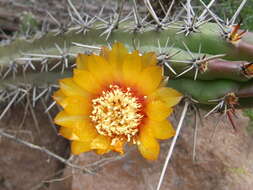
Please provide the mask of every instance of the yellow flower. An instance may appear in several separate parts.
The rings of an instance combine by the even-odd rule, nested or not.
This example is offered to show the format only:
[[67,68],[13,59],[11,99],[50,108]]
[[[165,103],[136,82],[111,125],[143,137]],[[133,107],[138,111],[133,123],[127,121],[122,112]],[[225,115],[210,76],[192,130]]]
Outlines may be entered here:
[[103,154],[113,150],[124,154],[124,148],[125,143],[136,144],[140,152],[146,159],[153,160],[157,159],[160,147],[157,139],[167,139],[173,136],[175,132],[171,124],[166,118],[173,112],[171,107],[178,103],[181,98],[181,94],[170,88],[162,87],[161,84],[163,77],[162,68],[156,65],[157,61],[155,54],[151,52],[141,55],[137,50],[130,53],[127,50],[121,43],[115,43],[111,50],[103,46],[100,55],[91,55],[79,54],[77,58],[77,67],[74,71],[73,77],[60,80],[60,89],[53,95],[56,102],[62,106],[63,110],[55,117],[55,123],[61,126],[59,133],[64,137],[71,140],[71,150],[73,154],[78,154],[89,151],[94,150],[99,154]]

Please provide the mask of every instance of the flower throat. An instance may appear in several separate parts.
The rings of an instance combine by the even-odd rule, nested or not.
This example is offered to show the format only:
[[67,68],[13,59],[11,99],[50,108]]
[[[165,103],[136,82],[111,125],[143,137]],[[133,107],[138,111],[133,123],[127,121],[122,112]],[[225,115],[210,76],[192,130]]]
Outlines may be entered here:
[[140,111],[143,106],[141,103],[138,103],[138,99],[132,95],[130,87],[124,91],[117,85],[110,85],[108,91],[103,91],[101,96],[92,100],[92,111],[90,117],[92,121],[95,125],[97,132],[102,135],[112,137],[112,145],[116,143],[117,140],[126,139],[129,143],[132,138],[137,134],[139,130],[139,126],[143,117]]

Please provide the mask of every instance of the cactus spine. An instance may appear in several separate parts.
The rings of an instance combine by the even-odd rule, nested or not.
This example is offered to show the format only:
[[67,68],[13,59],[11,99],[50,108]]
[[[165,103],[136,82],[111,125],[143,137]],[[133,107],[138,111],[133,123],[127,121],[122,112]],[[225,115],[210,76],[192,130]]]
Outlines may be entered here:
[[[131,50],[137,49],[141,52],[152,51],[156,53],[160,64],[164,66],[166,75],[171,79],[167,84],[182,92],[186,95],[196,100],[197,104],[214,105],[219,103],[210,100],[223,98],[229,93],[234,93],[239,100],[238,106],[244,107],[245,102],[250,102],[253,100],[252,83],[253,71],[251,62],[253,59],[253,34],[249,32],[239,31],[240,24],[234,24],[240,8],[228,24],[223,24],[211,10],[212,2],[207,6],[202,2],[204,10],[197,18],[186,8],[186,20],[182,20],[172,21],[168,18],[171,13],[168,11],[164,18],[159,18],[148,1],[144,2],[153,21],[144,21],[140,18],[135,1],[133,3],[133,15],[127,15],[123,19],[120,10],[121,3],[120,2],[116,13],[111,16],[109,20],[102,19],[100,15],[92,17],[78,11],[71,1],[68,1],[70,10],[71,26],[65,27],[59,23],[58,28],[47,32],[41,32],[28,39],[23,38],[15,40],[9,44],[5,45],[0,48],[0,75],[1,79],[0,86],[0,102],[9,105],[10,102],[13,104],[24,97],[21,92],[29,86],[30,91],[36,88],[39,90],[33,101],[37,100],[36,97],[42,98],[41,93],[50,86],[55,86],[58,79],[70,75],[69,71],[75,65],[75,56],[79,53],[99,52],[101,46],[106,46],[116,41],[122,42]],[[185,6],[191,9],[191,5],[188,1]],[[59,22],[50,14],[48,15],[57,23]],[[205,91],[209,95],[205,96],[201,91]],[[20,92],[16,97],[14,91]],[[16,98],[12,102],[12,98]]]

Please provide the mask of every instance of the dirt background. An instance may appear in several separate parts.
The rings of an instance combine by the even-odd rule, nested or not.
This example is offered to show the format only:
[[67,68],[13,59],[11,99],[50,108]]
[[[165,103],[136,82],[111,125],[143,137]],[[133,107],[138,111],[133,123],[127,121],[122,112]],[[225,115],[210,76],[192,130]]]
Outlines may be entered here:
[[[68,167],[44,153],[34,150],[10,140],[2,137],[0,141],[0,190],[7,190],[81,190],[85,189],[92,190],[115,190],[122,189],[137,190],[155,189],[158,181],[171,140],[161,142],[162,147],[160,156],[158,160],[154,162],[149,162],[142,158],[135,147],[128,147],[126,153],[123,157],[119,158],[115,153],[111,153],[105,156],[99,156],[94,153],[88,153],[72,158],[72,162],[80,166],[86,166],[93,163],[94,175],[88,174],[74,168]],[[193,120],[194,116],[193,112],[189,111],[182,130],[170,163],[161,189],[186,190],[192,189],[197,190],[251,190],[253,183],[253,153],[252,149],[253,145],[253,138],[246,130],[249,120],[238,110],[238,118],[236,121],[239,130],[235,132],[227,120],[220,121],[214,136],[215,121],[219,119],[220,115],[211,116],[209,119],[204,120],[204,126],[199,126],[196,150],[196,161],[192,160],[194,124]],[[14,107],[4,120],[0,122],[0,127],[6,130],[17,137],[44,147],[65,158],[69,157],[69,146],[67,141],[58,136],[45,114],[36,109],[39,124],[39,128],[36,127],[30,113],[28,113],[25,122],[21,125],[24,114],[22,107]],[[181,109],[179,106],[174,115],[170,118],[176,126]]]
[[[35,150],[0,136],[0,190],[81,190],[85,189],[90,190],[116,190],[120,189],[135,190],[152,190],[156,187],[171,140],[163,141],[160,157],[156,162],[149,162],[143,159],[134,146],[127,148],[126,155],[119,159],[116,154],[111,153],[103,157],[90,153],[85,154],[72,158],[72,162],[81,166],[92,164],[95,171],[94,175],[88,174],[76,169],[66,166],[48,155],[37,150]],[[167,170],[163,185],[161,189],[182,190],[251,190],[253,185],[253,140],[252,135],[248,133],[246,129],[248,125],[249,119],[243,116],[242,112],[238,110],[238,117],[235,121],[239,130],[235,132],[226,118],[220,122],[214,136],[212,135],[217,121],[221,115],[214,115],[203,121],[204,124],[199,127],[196,150],[197,156],[197,161],[192,160],[194,125],[194,113],[189,111],[171,161]],[[37,121],[35,121],[32,113],[26,110],[26,105],[20,105],[12,108],[0,123],[0,128],[5,130],[16,137],[46,148],[64,158],[69,158],[69,143],[57,134],[57,130],[48,119],[47,115],[43,113],[42,106],[39,104],[35,110]],[[46,16],[46,11],[48,11],[58,19],[63,21],[66,17],[66,1],[62,0],[43,1],[33,0],[0,0],[0,27],[6,32],[11,34],[19,29],[20,16],[24,10],[33,12],[37,19],[42,21]],[[114,1],[89,0],[82,7],[81,0],[72,0],[77,7],[86,9],[91,13],[99,11],[98,5],[105,5],[105,11],[110,11]],[[182,107],[178,107],[175,114],[170,118],[176,126],[180,113]],[[58,111],[53,109],[51,112],[52,116]]]

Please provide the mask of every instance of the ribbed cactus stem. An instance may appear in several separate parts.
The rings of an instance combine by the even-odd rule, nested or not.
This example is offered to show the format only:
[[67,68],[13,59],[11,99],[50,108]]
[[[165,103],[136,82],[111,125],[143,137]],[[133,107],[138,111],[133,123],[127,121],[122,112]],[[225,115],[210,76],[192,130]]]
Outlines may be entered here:
[[204,104],[209,105],[215,104],[218,102],[213,101],[221,98],[225,96],[230,93],[234,93],[239,99],[239,101],[244,101],[244,99],[248,101],[253,101],[253,85],[252,81],[244,82],[240,82],[229,80],[214,80],[206,81],[198,80],[196,81],[183,78],[185,79],[182,79],[170,80],[167,85],[170,87],[174,88],[196,101],[200,104]]
[[[76,55],[79,53],[90,53],[99,52],[100,46],[108,46],[116,41],[121,42],[131,50],[138,49],[141,53],[151,51],[156,53],[158,57],[162,57],[160,61],[167,64],[170,68],[172,73],[169,73],[170,78],[180,78],[184,77],[192,79],[172,80],[171,85],[186,95],[190,96],[203,104],[216,104],[210,100],[222,97],[231,92],[237,92],[242,83],[234,81],[248,81],[252,83],[252,72],[247,72],[247,67],[253,59],[251,39],[253,35],[247,32],[247,38],[243,38],[242,40],[232,41],[228,38],[230,33],[226,34],[220,28],[218,24],[208,22],[198,27],[199,32],[192,32],[188,35],[179,32],[177,25],[183,24],[180,22],[171,24],[165,29],[157,29],[151,25],[146,27],[142,32],[131,30],[130,27],[133,23],[127,21],[121,23],[107,38],[106,35],[101,35],[106,31],[98,28],[101,23],[97,22],[92,25],[85,34],[81,33],[77,34],[71,27],[68,32],[56,36],[53,32],[37,39],[36,36],[29,41],[22,39],[18,39],[10,44],[0,48],[0,73],[3,80],[1,83],[1,89],[6,89],[8,85],[13,84],[17,86],[23,83],[39,86],[45,84],[52,84],[60,78],[66,75],[66,69],[72,69]],[[24,67],[31,63],[34,66],[24,69]],[[49,68],[45,69],[43,64],[46,63]],[[86,44],[81,47],[79,44]],[[250,98],[253,96],[250,91]],[[56,67],[59,63],[60,67]]]
[[227,41],[224,36],[221,35],[221,32],[217,24],[211,23],[207,23],[200,26],[198,33],[192,33],[186,37],[183,33],[177,34],[178,30],[174,28],[176,24],[165,30],[161,30],[157,31],[153,28],[147,28],[143,33],[131,32],[127,31],[124,27],[132,23],[126,22],[120,25],[117,30],[114,30],[107,40],[105,36],[101,36],[103,29],[96,29],[96,24],[94,24],[94,29],[90,29],[85,35],[76,33],[73,31],[56,36],[52,32],[39,39],[34,39],[27,41],[18,39],[14,42],[4,47],[0,48],[0,64],[7,64],[9,61],[19,57],[21,52],[28,53],[41,53],[41,48],[45,49],[48,54],[53,54],[58,52],[55,43],[61,47],[65,44],[69,48],[69,52],[76,53],[82,51],[81,49],[72,45],[72,42],[82,43],[96,46],[107,45],[116,41],[122,42],[131,49],[137,48],[141,51],[152,51],[159,52],[159,48],[158,41],[163,49],[169,51],[170,46],[164,47],[167,41],[168,42],[178,48],[185,49],[183,42],[187,45],[190,51],[194,52],[198,52],[201,43],[201,52],[213,55],[220,54],[226,54],[225,59],[252,61],[253,57],[251,50],[253,45],[247,41],[247,46],[244,45],[243,48]]

